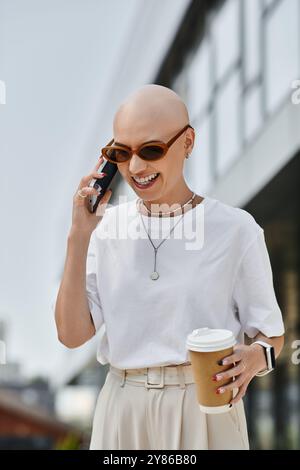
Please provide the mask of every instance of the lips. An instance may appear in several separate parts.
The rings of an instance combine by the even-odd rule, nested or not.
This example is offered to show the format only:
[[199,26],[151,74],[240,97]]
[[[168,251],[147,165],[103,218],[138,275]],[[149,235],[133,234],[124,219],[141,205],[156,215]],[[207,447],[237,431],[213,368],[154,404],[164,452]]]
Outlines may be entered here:
[[159,177],[160,174],[158,172],[157,176],[146,184],[140,184],[133,179],[135,178],[132,178],[132,180],[135,186],[139,189],[147,189],[153,186]]

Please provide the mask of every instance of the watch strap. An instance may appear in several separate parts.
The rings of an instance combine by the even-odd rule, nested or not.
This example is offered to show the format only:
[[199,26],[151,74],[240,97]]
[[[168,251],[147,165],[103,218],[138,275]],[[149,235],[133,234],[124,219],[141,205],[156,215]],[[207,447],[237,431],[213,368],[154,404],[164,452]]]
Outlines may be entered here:
[[275,367],[275,360],[274,347],[268,343],[265,342],[260,340],[258,340],[251,343],[253,344],[257,343],[263,346],[265,354],[267,364],[267,368],[265,370],[261,371],[256,374],[258,376],[263,376],[267,374],[272,371]]

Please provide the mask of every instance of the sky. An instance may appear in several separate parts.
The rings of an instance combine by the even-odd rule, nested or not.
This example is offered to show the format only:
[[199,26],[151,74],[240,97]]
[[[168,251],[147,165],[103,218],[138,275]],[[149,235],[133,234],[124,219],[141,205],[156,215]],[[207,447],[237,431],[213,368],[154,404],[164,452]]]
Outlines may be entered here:
[[0,0],[0,79],[6,83],[6,104],[0,104],[0,159],[1,163],[0,182],[1,216],[0,247],[0,320],[5,321],[7,360],[20,362],[24,376],[42,375],[53,380],[62,372],[62,365],[80,360],[84,361],[94,348],[94,339],[79,349],[69,350],[58,342],[54,319],[54,305],[65,258],[66,238],[71,223],[72,197],[80,180],[94,165],[95,155],[85,155],[83,151],[96,115],[100,109],[116,63],[120,58],[120,48],[130,32],[129,27],[136,11],[138,0],[50,0]]

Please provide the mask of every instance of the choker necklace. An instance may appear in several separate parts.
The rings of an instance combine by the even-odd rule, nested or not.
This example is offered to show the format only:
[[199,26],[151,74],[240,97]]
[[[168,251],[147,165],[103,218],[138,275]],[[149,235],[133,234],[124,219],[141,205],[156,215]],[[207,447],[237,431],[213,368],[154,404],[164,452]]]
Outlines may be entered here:
[[183,208],[191,202],[193,201],[196,195],[197,194],[193,193],[193,196],[183,205],[173,211],[163,213],[159,211],[160,212],[151,212],[144,203],[145,202],[141,199],[140,198],[139,202],[142,202],[143,205],[146,209],[149,214],[152,214],[159,215],[159,217],[162,217],[163,214],[170,214]]
[[[156,247],[153,243],[145,226],[144,221],[142,217],[142,214],[138,211],[143,224],[145,230],[147,234],[148,238],[152,245],[154,249],[154,267],[153,271],[150,276],[150,279],[155,280],[159,279],[159,274],[156,268],[156,264],[157,252],[158,249],[167,238],[163,239],[161,243]],[[172,233],[176,226],[181,220],[183,218],[184,214],[182,214],[182,216],[172,228],[168,236]],[[185,206],[195,198],[195,193],[193,193],[193,195],[191,199],[181,207],[181,208]]]

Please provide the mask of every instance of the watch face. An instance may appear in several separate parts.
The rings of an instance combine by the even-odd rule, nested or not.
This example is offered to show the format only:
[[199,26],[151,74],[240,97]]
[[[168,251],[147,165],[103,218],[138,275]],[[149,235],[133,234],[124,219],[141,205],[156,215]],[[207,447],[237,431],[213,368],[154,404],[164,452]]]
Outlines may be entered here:
[[275,368],[275,356],[274,347],[271,347],[270,349],[270,353],[272,365],[273,368]]

